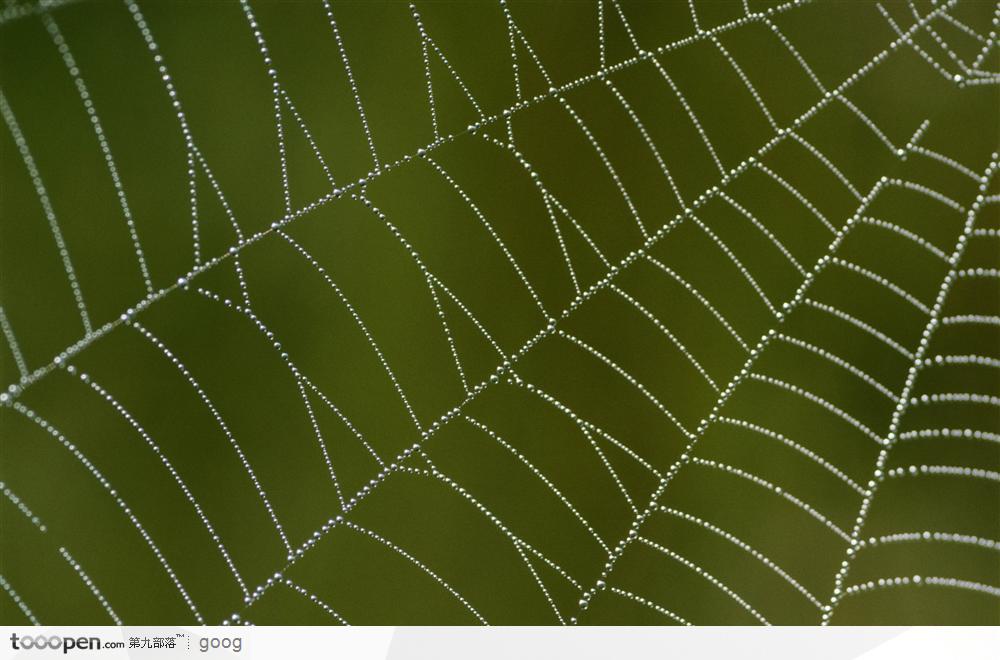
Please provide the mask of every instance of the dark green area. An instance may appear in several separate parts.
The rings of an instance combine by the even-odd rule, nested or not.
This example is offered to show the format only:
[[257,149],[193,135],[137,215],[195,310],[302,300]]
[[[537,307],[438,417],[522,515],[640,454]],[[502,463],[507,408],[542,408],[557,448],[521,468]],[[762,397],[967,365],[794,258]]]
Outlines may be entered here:
[[[49,10],[8,2],[0,13],[0,88],[11,113],[0,131],[0,302],[29,373],[23,378],[8,340],[0,349],[0,385],[10,385],[0,416],[0,570],[0,622],[21,625],[30,621],[13,594],[44,624],[108,624],[110,616],[61,552],[69,552],[126,624],[191,623],[179,583],[207,624],[232,616],[258,624],[330,624],[339,620],[302,594],[312,594],[351,624],[557,624],[667,624],[673,615],[696,624],[756,624],[745,603],[772,624],[816,624],[831,597],[856,517],[886,434],[896,430],[885,470],[918,468],[881,480],[859,539],[925,531],[962,535],[962,539],[880,543],[857,551],[844,585],[919,575],[925,582],[851,594],[836,604],[835,624],[1000,624],[1000,574],[1000,306],[996,150],[1000,140],[999,45],[976,57],[998,28],[995,2],[760,2],[696,1],[697,29],[687,1],[589,2],[510,2],[510,15],[532,50],[511,33],[501,4],[481,2],[418,2],[426,34],[433,116],[418,25],[406,2],[331,2],[377,155],[376,165],[323,3],[259,1],[251,5],[280,83],[276,89],[241,4],[142,0],[139,21],[127,3],[79,0]],[[78,85],[57,46],[64,40],[97,113],[155,290],[127,324],[118,317],[148,297],[123,209]],[[12,115],[41,178],[97,335],[87,337],[46,213],[10,125]],[[954,277],[912,385],[906,378],[948,271],[978,268],[986,274]],[[207,172],[190,151],[140,21],[148,24]],[[619,558],[616,548],[693,437],[695,445]],[[890,423],[903,388],[911,396],[973,392],[982,401],[908,404],[898,426]],[[956,264],[948,263],[974,207],[976,228]],[[976,468],[978,477],[922,473],[924,465]],[[225,554],[250,590],[267,587],[248,607]],[[980,589],[926,584],[928,576],[986,585]],[[979,364],[932,362],[938,355],[979,357]],[[578,600],[600,577],[605,583],[581,610]],[[202,265],[195,264],[191,187]],[[919,429],[971,430],[911,439]],[[298,554],[290,561],[274,518]]]

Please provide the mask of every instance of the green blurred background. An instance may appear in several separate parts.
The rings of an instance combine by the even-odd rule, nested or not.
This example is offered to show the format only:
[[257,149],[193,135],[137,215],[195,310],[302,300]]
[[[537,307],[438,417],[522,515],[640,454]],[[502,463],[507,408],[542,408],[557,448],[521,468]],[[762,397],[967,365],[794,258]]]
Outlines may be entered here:
[[[361,99],[378,163],[373,158],[326,8],[319,2],[254,2],[251,7],[281,87],[313,137],[310,145],[287,101],[280,104],[243,6],[235,2],[141,2],[139,7],[170,75],[194,141],[231,209],[231,219],[202,166],[193,173],[201,261],[237,251],[253,316],[219,301],[244,302],[232,256],[175,286],[195,266],[189,150],[157,64],[127,3],[94,1],[62,3],[49,10],[7,2],[0,27],[0,87],[48,194],[95,328],[113,321],[147,295],[116,188],[81,96],[52,35],[52,25],[68,46],[106,137],[155,289],[169,289],[134,317],[184,366],[180,368],[138,330],[120,322],[68,359],[76,373],[48,366],[85,334],[50,226],[9,123],[0,134],[0,300],[29,371],[45,370],[25,388],[10,349],[0,350],[2,381],[16,386],[0,411],[0,571],[7,582],[0,622],[29,623],[12,592],[45,624],[107,624],[110,617],[61,553],[65,547],[126,624],[190,624],[196,615],[176,588],[181,583],[204,621],[215,624],[234,613],[256,624],[326,624],[337,620],[287,584],[276,584],[249,605],[219,543],[251,592],[277,570],[353,624],[440,624],[493,623],[665,624],[670,618],[611,589],[639,595],[696,624],[759,623],[740,603],[677,557],[702,567],[772,623],[816,624],[830,595],[848,544],[835,531],[769,488],[708,464],[688,464],[672,481],[640,533],[675,556],[632,542],[582,616],[577,603],[652,492],[688,442],[676,423],[693,432],[769,328],[826,351],[825,356],[783,339],[773,340],[752,371],[795,385],[851,415],[854,425],[802,396],[755,378],[743,379],[720,413],[771,432],[719,421],[699,439],[693,455],[751,473],[797,498],[849,535],[879,448],[858,426],[884,437],[896,403],[829,355],[899,394],[928,317],[914,305],[842,265],[824,267],[801,304],[780,325],[747,274],[776,309],[789,300],[835,236],[882,176],[916,185],[886,185],[861,215],[896,224],[950,255],[999,139],[997,84],[959,84],[950,76],[975,60],[994,24],[996,2],[961,1],[912,30],[912,45],[893,40],[941,3],[749,2],[696,1],[697,29],[688,2],[528,2],[509,2],[510,15],[532,51],[512,33],[499,3],[419,2],[440,141],[436,143],[420,31],[406,2],[335,2],[329,5]],[[1000,586],[1000,486],[995,479],[920,475],[887,479],[879,489],[861,538],[925,531],[971,535],[986,542],[887,542],[858,552],[845,584],[916,574]],[[907,410],[899,430],[974,429],[987,436],[907,438],[892,447],[888,467],[947,465],[1000,470],[996,403],[923,404]],[[984,592],[927,585],[886,588],[844,598],[831,621],[842,624],[1000,624],[1000,599]],[[917,242],[872,223],[857,223],[832,255],[874,271],[930,306],[950,265]],[[937,329],[925,356],[977,355],[994,361],[921,369],[913,395],[958,392],[1000,395],[997,323],[950,323]],[[941,314],[997,316],[1000,300],[996,277],[958,279]],[[998,205],[984,205],[975,226],[995,230],[971,238],[959,268],[997,268]],[[347,517],[292,562],[259,493],[265,493],[293,549],[343,510],[340,489]],[[680,513],[728,531],[787,572],[801,590],[749,552]],[[668,227],[608,283],[589,289],[661,227]],[[321,199],[278,234],[269,225],[285,215],[286,192],[295,211]],[[710,198],[685,220],[664,168],[687,205],[711,189]],[[724,180],[705,140],[727,173],[753,155],[760,163]],[[315,147],[346,196],[334,199]],[[800,127],[778,138],[747,81],[780,128]],[[1000,48],[993,47],[978,68],[997,71]],[[278,126],[285,143],[288,189],[283,186]],[[845,313],[877,329],[883,340],[843,319]],[[240,245],[231,220],[256,240]],[[78,456],[37,421],[54,426]],[[915,150],[904,148],[926,120]],[[657,56],[637,60],[635,43]]]

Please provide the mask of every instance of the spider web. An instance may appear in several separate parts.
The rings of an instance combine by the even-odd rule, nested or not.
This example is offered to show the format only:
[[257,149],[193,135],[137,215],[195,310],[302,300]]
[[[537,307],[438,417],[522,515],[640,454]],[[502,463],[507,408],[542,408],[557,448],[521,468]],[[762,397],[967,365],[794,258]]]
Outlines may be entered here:
[[179,6],[126,0],[118,6],[68,2],[5,3],[1,111],[6,125],[2,328],[5,339],[3,414],[3,617],[10,623],[565,623],[997,623],[1000,619],[1000,388],[996,123],[1000,3],[784,3],[344,4]]

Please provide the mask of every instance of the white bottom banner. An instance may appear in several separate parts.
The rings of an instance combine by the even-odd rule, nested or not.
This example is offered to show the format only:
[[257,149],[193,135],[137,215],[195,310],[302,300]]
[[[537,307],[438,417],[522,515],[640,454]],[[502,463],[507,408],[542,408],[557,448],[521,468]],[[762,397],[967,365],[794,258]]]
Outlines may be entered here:
[[549,660],[568,657],[572,660],[650,658],[730,658],[772,660],[826,660],[960,657],[964,660],[996,660],[1000,655],[1000,627],[943,627],[939,628],[897,627],[784,627],[762,628],[722,627],[685,628],[669,627],[354,627],[350,628],[316,627],[41,627],[0,627],[0,658],[54,658],[61,655],[79,658],[170,658],[189,657],[276,659],[415,660]]

